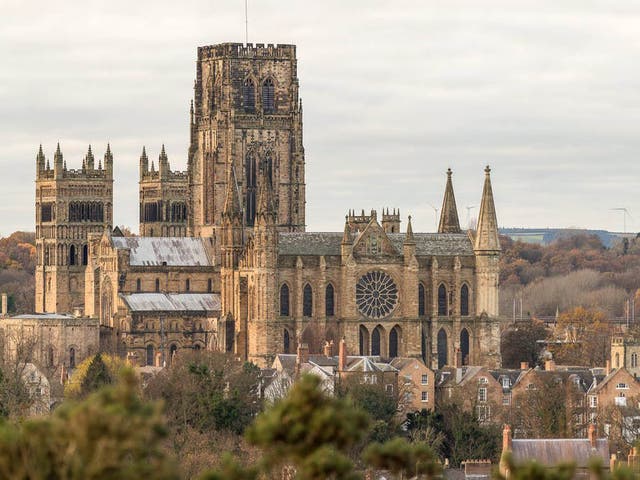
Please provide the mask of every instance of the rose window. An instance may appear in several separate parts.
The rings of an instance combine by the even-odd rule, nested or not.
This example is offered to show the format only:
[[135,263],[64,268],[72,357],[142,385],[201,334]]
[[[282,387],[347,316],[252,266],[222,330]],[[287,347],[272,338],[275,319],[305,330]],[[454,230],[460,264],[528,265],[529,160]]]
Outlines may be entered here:
[[367,273],[360,278],[356,285],[356,303],[361,314],[369,318],[376,319],[384,318],[390,314],[397,305],[398,297],[398,291],[396,285],[390,276],[383,272],[379,271],[373,271]]

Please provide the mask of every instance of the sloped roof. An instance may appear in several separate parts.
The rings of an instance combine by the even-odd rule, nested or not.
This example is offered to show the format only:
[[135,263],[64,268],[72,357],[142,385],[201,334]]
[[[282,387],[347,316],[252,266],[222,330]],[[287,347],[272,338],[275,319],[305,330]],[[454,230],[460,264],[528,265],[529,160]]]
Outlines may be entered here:
[[[310,255],[339,256],[341,252],[342,232],[281,232],[279,236],[279,255],[292,255],[299,256]],[[422,233],[415,233],[414,238],[417,256],[447,256],[454,255],[469,256],[473,255],[473,249],[471,241],[466,233],[456,234]],[[401,252],[405,238],[405,233],[387,233],[394,248]]]
[[203,239],[187,237],[112,237],[112,241],[116,249],[130,249],[130,265],[135,266],[212,266],[212,262],[207,253]]
[[551,466],[560,463],[574,462],[578,468],[587,467],[591,458],[597,457],[602,459],[604,465],[608,465],[609,451],[609,445],[607,439],[596,439],[596,449],[591,446],[589,439],[512,439],[512,454],[515,462],[521,462],[534,460],[543,465]]
[[120,296],[124,301],[130,310],[136,312],[155,311],[178,312],[219,312],[221,308],[220,294],[211,293],[191,293],[175,294],[153,293],[135,293],[126,295],[120,293]]

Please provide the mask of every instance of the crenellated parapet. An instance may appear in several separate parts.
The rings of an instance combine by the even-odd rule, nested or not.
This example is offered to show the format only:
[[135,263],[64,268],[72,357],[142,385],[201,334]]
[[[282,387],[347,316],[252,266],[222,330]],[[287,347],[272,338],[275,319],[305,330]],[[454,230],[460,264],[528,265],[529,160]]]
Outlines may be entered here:
[[110,148],[108,143],[104,156],[104,165],[102,160],[99,160],[96,166],[91,146],[89,145],[87,154],[83,158],[82,163],[80,168],[75,169],[67,167],[67,163],[63,156],[60,145],[58,142],[54,156],[54,161],[52,167],[49,158],[45,159],[41,144],[36,159],[36,180],[57,179],[89,180],[94,179],[113,180],[113,157]]
[[290,59],[295,61],[296,55],[296,46],[289,44],[276,44],[250,43],[246,44],[238,43],[224,43],[208,46],[203,46],[198,48],[198,60],[204,59],[220,57],[256,58]]

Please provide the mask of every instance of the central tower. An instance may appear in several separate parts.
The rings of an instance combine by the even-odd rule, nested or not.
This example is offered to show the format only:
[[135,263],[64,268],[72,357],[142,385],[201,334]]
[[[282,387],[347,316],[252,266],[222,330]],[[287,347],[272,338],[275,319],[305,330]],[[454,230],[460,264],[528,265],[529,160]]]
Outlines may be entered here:
[[[240,199],[244,229],[251,232],[256,222],[257,195],[261,181],[269,181],[274,197],[277,229],[286,232],[305,231],[305,165],[302,132],[302,107],[298,94],[296,49],[294,45],[275,45],[226,43],[198,48],[197,72],[193,105],[191,109],[191,137],[188,168],[190,198],[188,216],[189,236],[212,236],[218,253],[220,244],[223,213],[228,181],[234,179]],[[263,169],[266,175],[258,175]]]

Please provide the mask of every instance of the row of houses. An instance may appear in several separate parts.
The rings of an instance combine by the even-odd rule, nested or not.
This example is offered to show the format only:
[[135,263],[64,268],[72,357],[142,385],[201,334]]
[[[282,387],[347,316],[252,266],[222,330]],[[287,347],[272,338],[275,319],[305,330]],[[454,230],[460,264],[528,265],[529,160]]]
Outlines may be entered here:
[[481,366],[452,366],[433,371],[417,358],[396,358],[386,362],[378,356],[354,356],[347,353],[344,343],[340,341],[338,355],[334,354],[333,344],[326,343],[322,354],[310,354],[306,345],[300,345],[296,354],[281,354],[276,357],[271,368],[263,370],[265,398],[272,400],[284,396],[299,374],[310,373],[319,376],[326,391],[333,394],[338,387],[348,381],[379,385],[382,392],[397,399],[399,416],[422,409],[432,410],[440,403],[456,402],[475,414],[481,423],[508,424],[512,426],[516,438],[537,438],[556,436],[579,438],[587,438],[588,425],[596,425],[598,433],[630,445],[640,432],[640,382],[623,366],[612,369],[609,363],[603,368],[593,368],[557,365],[552,361],[547,361],[544,368],[532,368],[524,362],[519,369],[492,369]]

